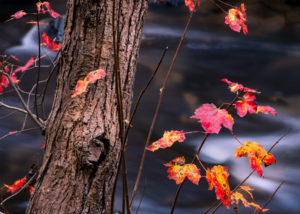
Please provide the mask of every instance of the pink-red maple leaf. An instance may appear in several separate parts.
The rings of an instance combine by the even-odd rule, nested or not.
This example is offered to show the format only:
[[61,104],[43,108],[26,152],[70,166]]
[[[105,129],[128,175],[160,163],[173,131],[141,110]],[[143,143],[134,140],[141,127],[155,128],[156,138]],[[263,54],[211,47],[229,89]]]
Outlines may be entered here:
[[165,131],[163,135],[163,137],[156,141],[151,145],[147,147],[147,150],[149,150],[153,152],[161,148],[163,149],[166,148],[171,147],[176,141],[181,142],[183,142],[185,139],[185,134],[181,131],[172,130],[170,131]]
[[235,107],[237,111],[237,114],[241,117],[243,117],[248,113],[252,114],[257,113],[257,105],[255,101],[256,97],[252,94],[248,92],[243,96],[243,98],[242,100],[238,100],[235,104]]
[[195,110],[195,113],[191,118],[199,119],[199,124],[200,122],[204,130],[208,133],[214,133],[218,134],[220,130],[222,125],[231,131],[232,131],[232,127],[234,123],[234,120],[230,114],[225,109],[221,109],[217,108],[214,104],[203,104],[202,106]]
[[220,80],[228,84],[229,88],[231,92],[236,93],[243,91],[243,92],[247,92],[260,94],[260,92],[256,90],[249,88],[245,87],[241,84],[234,82],[232,82],[225,78],[224,78]]
[[229,25],[231,29],[239,33],[242,28],[244,34],[247,34],[248,32],[247,26],[245,24],[246,20],[247,21],[245,9],[245,5],[243,4],[241,4],[241,8],[233,8],[229,10],[226,17],[225,18],[225,23]]
[[261,112],[265,114],[269,114],[269,113],[275,116],[277,115],[277,114],[274,108],[273,108],[269,106],[259,106],[261,105],[257,106],[257,113]]
[[7,21],[7,22],[12,20],[15,19],[19,19],[28,14],[22,10],[19,11],[14,14],[10,16],[12,17],[8,20]]
[[16,73],[22,71],[20,72],[24,72],[28,69],[29,69],[30,66],[34,64],[34,57],[32,56],[27,63],[23,66],[18,67],[13,73]]
[[198,1],[194,0],[185,0],[185,5],[189,8],[190,12],[193,12],[195,8],[195,3],[196,1],[196,5],[197,3],[199,7],[200,6],[200,2],[197,0]]
[[185,164],[185,159],[182,155],[182,157],[178,157],[166,164],[163,165],[170,168],[168,170],[168,175],[169,179],[171,179],[175,180],[176,184],[179,184],[183,182],[186,177],[192,182],[195,184],[198,184],[201,177],[200,172],[200,171],[195,164]]

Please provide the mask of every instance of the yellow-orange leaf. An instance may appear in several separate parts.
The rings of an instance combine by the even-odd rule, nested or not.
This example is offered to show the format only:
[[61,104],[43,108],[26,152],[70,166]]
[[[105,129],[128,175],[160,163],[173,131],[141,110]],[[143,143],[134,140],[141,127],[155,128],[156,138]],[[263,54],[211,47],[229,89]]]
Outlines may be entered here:
[[164,165],[165,166],[169,167],[168,171],[169,175],[168,174],[169,179],[171,179],[175,180],[176,184],[179,184],[183,182],[186,177],[193,183],[196,184],[198,184],[201,177],[200,172],[200,171],[195,164],[185,164],[185,159],[182,155],[182,157],[175,158],[175,159]]
[[172,130],[170,131],[165,131],[163,137],[156,141],[151,145],[147,147],[147,150],[149,150],[153,152],[161,148],[165,148],[170,147],[177,141],[179,142],[183,142],[185,139],[185,134],[181,131]]
[[71,97],[73,98],[85,92],[86,92],[88,84],[90,83],[94,83],[99,79],[102,77],[105,77],[106,73],[105,71],[101,69],[97,69],[97,70],[92,71],[88,73],[84,80],[78,80],[77,84],[76,85],[75,90],[72,96]]
[[226,167],[219,165],[217,165],[210,169],[208,168],[206,172],[206,178],[208,182],[209,186],[209,190],[213,190],[211,189],[215,188],[215,190],[217,198],[218,199],[222,200],[223,203],[228,209],[230,204],[231,198],[231,194],[230,187],[228,182],[229,172],[228,174],[228,170]]
[[241,147],[237,148],[235,155],[236,158],[244,157],[248,157],[250,165],[261,177],[263,173],[262,162],[264,162],[266,166],[270,165],[276,162],[276,161],[273,155],[272,154],[267,152],[259,143],[255,142],[246,141]]

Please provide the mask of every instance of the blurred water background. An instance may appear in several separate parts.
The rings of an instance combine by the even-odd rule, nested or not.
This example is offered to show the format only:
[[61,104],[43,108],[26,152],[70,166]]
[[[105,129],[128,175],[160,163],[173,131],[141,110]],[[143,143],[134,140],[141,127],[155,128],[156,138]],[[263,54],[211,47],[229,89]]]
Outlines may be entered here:
[[[201,130],[200,124],[190,118],[196,108],[205,103],[214,103],[218,105],[224,102],[230,102],[234,96],[219,79],[225,78],[242,83],[248,87],[260,90],[262,94],[258,96],[257,102],[262,105],[270,105],[278,111],[277,117],[261,115],[248,115],[244,118],[235,117],[234,132],[241,141],[257,141],[268,149],[286,130],[292,130],[273,151],[278,163],[265,169],[263,178],[254,175],[245,183],[255,189],[253,193],[257,203],[264,204],[282,180],[286,181],[268,207],[274,214],[291,213],[300,213],[299,203],[300,199],[300,155],[300,75],[300,2],[295,0],[245,0],[247,10],[249,34],[247,36],[232,31],[224,23],[225,14],[210,1],[201,1],[201,7],[195,15],[172,73],[153,135],[153,140],[160,138],[165,130],[171,129],[188,131]],[[152,4],[146,18],[138,66],[135,90],[136,94],[144,85],[153,71],[165,46],[170,47],[167,55],[153,84],[150,88],[138,111],[129,140],[127,152],[129,180],[130,188],[134,185],[138,165],[159,94],[159,90],[184,27],[188,14],[187,8],[183,6],[181,1],[174,1],[173,4]],[[183,155],[190,161],[203,137],[201,134],[187,135],[187,140],[182,144],[177,143],[171,148],[147,154],[146,162],[136,205],[142,200],[138,213],[153,214],[169,213],[172,200],[177,188],[174,181],[168,180],[166,170],[163,164],[178,156]],[[19,10],[33,11],[35,1],[1,0],[0,52],[12,53],[25,63],[32,55],[36,56],[37,51],[36,28],[23,22],[32,20],[28,16],[23,19],[5,23],[9,16]],[[9,183],[24,176],[32,164],[41,159],[41,146],[43,139],[38,130],[34,130],[0,140],[0,184]],[[199,157],[207,164],[220,164],[229,166],[230,182],[233,188],[251,172],[247,159],[234,159],[234,151],[239,145],[227,130],[222,130],[220,134],[209,137]],[[176,213],[201,213],[216,200],[214,191],[208,191],[207,183],[203,177],[198,187],[187,181],[179,198]],[[25,115],[8,111],[1,108],[0,132],[1,136],[13,130],[19,130]],[[23,213],[27,205],[28,193],[24,193],[7,203],[7,209],[12,213]],[[35,71],[29,71],[24,77],[20,86],[23,90],[29,90],[35,79]],[[57,31],[62,22],[51,22],[47,29],[60,40],[61,32]],[[13,93],[4,93],[3,100],[8,104],[21,106]],[[52,0],[51,4],[54,9],[63,14],[65,5],[63,0]],[[47,111],[51,109],[52,95],[56,83],[53,79],[47,98]],[[121,208],[121,191],[117,197],[116,210]],[[216,213],[232,213],[233,211],[222,208]],[[253,213],[253,209],[241,209],[241,213]],[[225,1],[239,7],[240,2],[236,1]],[[27,127],[32,127],[33,123],[28,122]],[[2,198],[8,195],[2,194]],[[48,73],[44,72],[43,77]]]

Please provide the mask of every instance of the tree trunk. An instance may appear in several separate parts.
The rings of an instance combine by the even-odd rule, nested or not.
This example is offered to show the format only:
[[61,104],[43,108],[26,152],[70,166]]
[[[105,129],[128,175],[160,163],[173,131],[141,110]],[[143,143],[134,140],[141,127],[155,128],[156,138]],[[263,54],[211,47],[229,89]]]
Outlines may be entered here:
[[[117,171],[120,156],[121,144],[119,136],[119,127],[114,72],[108,72],[114,70],[112,17],[113,13],[113,0],[68,0],[63,43],[56,89],[52,111],[47,121],[46,136],[46,144],[43,162],[38,175],[33,195],[26,213],[40,213],[44,214],[63,213],[110,213],[112,201],[112,190]],[[115,0],[116,7],[115,11],[116,15],[120,10],[120,18],[119,22],[120,34],[119,54],[120,64],[121,85],[123,94],[124,117],[128,119],[132,97],[132,92],[136,68],[136,64],[141,38],[144,14],[147,8],[148,0],[121,0],[119,11],[119,1]],[[88,86],[87,92],[71,99],[77,81],[84,78],[89,72],[100,68],[107,71],[106,77]]]

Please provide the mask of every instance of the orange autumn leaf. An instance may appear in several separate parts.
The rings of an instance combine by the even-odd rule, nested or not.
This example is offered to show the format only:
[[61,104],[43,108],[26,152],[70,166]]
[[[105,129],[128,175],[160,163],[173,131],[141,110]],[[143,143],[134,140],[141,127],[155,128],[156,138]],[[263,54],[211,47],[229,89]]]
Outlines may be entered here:
[[212,190],[214,187],[216,194],[218,200],[219,198],[228,209],[230,204],[231,198],[231,194],[230,187],[228,181],[229,174],[228,172],[228,168],[225,167],[220,165],[217,165],[210,169],[208,168],[206,172],[206,178],[209,185],[209,190]]
[[269,210],[267,209],[263,209],[257,204],[253,202],[250,202],[246,199],[241,190],[243,190],[247,192],[250,196],[252,200],[253,198],[253,196],[251,192],[249,192],[253,190],[248,186],[240,186],[240,189],[237,191],[232,193],[231,198],[231,204],[233,204],[238,205],[240,200],[245,207],[249,207],[252,206],[256,208],[256,210],[262,210],[260,211],[265,212]]
[[168,170],[168,175],[169,179],[171,179],[175,180],[176,184],[179,184],[183,182],[186,177],[193,183],[198,185],[200,178],[201,178],[200,171],[195,164],[185,164],[185,159],[182,155],[182,157],[175,158],[175,159],[166,164],[163,165],[170,168]]
[[22,187],[23,187],[23,186],[26,182],[26,177],[22,177],[24,178],[17,180],[11,185],[6,185],[6,184],[3,186],[7,188],[7,192],[11,192],[12,194],[18,190]]
[[241,84],[234,82],[232,82],[225,78],[224,78],[220,80],[228,84],[229,88],[231,92],[236,93],[243,91],[243,92],[247,92],[260,94],[260,92],[256,90],[249,88],[245,87]]
[[255,101],[256,97],[252,94],[248,92],[243,96],[242,100],[238,100],[235,104],[235,107],[237,111],[237,114],[241,117],[243,117],[248,113],[252,114],[257,113],[257,105]]
[[19,131],[12,131],[8,133],[10,134],[8,135],[11,135],[17,133]]
[[197,109],[196,109],[194,114],[191,118],[199,119],[199,124],[200,122],[204,130],[208,133],[214,133],[218,134],[221,128],[221,125],[232,131],[232,127],[234,123],[234,121],[231,115],[225,109],[221,109],[217,108],[214,104],[203,104],[202,106]]
[[28,14],[22,10],[19,11],[14,14],[10,16],[12,17],[8,20],[6,22],[10,21],[14,19],[19,19]]
[[257,113],[261,112],[265,114],[269,114],[270,113],[275,116],[277,115],[277,114],[274,108],[273,108],[269,106],[257,106]]
[[50,50],[50,52],[59,51],[59,49],[60,49],[62,45],[60,44],[58,44],[54,43],[54,41],[50,39],[51,38],[47,35],[45,34],[47,33],[43,32],[42,39],[41,47],[42,46],[47,46]]
[[185,133],[184,135],[183,131],[178,131],[173,130],[169,131],[165,131],[163,135],[163,137],[156,141],[146,148],[146,149],[151,151],[153,152],[161,148],[167,148],[172,146],[176,141],[181,142],[183,142],[185,139]]
[[225,23],[229,25],[231,29],[239,33],[242,28],[244,34],[247,34],[248,32],[247,25],[246,27],[245,23],[247,20],[245,9],[245,5],[243,4],[241,4],[241,8],[233,8],[229,10],[226,17],[225,18]]
[[195,2],[197,2],[198,6],[200,6],[200,2],[199,1],[191,0],[185,0],[185,5],[189,8],[190,12],[193,12],[195,8]]
[[99,79],[102,77],[105,77],[106,73],[105,71],[101,69],[97,69],[97,70],[92,71],[88,73],[84,80],[78,80],[77,84],[76,85],[75,90],[72,96],[71,97],[73,98],[85,92],[86,92],[88,84],[90,83],[94,83]]
[[259,143],[255,142],[246,141],[241,147],[237,148],[235,155],[236,158],[244,157],[248,157],[251,168],[255,170],[261,177],[263,173],[262,162],[264,162],[265,166],[268,166],[276,162],[275,158],[274,157],[271,153],[267,153],[267,152]]

